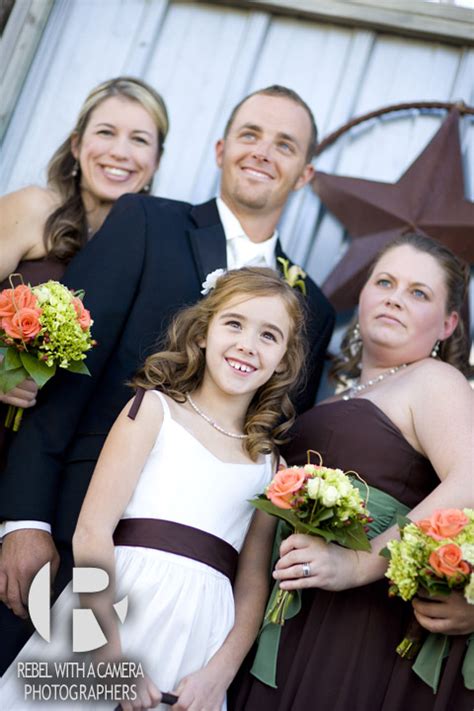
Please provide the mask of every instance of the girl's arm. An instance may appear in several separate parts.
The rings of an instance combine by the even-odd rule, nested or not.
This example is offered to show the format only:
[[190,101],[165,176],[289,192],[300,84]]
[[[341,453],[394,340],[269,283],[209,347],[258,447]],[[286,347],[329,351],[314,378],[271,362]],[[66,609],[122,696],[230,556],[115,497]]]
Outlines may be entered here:
[[223,644],[203,669],[183,679],[174,693],[179,696],[179,702],[172,708],[177,710],[188,709],[194,700],[193,709],[205,708],[209,711],[220,711],[228,687],[235,676],[251,646],[255,640],[262,621],[269,592],[269,567],[275,527],[275,519],[256,510],[239,557],[239,564],[234,588],[235,608],[235,623]]
[[112,606],[115,602],[115,566],[113,532],[135,488],[144,465],[159,432],[163,416],[162,405],[155,395],[146,393],[135,420],[126,417],[132,400],[125,406],[112,427],[98,461],[82,506],[73,540],[75,566],[96,567],[104,569],[109,574],[110,582],[108,589],[99,593],[81,595],[81,605],[93,610],[109,643],[96,652],[101,659],[118,659],[121,655],[118,620]]
[[10,273],[15,272],[20,262],[24,259],[37,259],[45,256],[45,250],[43,242],[43,233],[46,220],[58,205],[57,199],[49,190],[35,186],[30,186],[4,196],[0,198],[0,213],[2,217],[0,224],[0,280],[6,278]]
[[[424,363],[410,393],[410,407],[413,427],[420,449],[429,460],[440,478],[440,484],[410,512],[409,517],[413,520],[428,518],[435,509],[474,507],[474,489],[472,479],[473,445],[473,406],[474,394],[465,378],[454,368],[444,363],[432,361]],[[300,535],[292,535],[281,544],[281,556],[273,576],[280,581],[282,589],[317,587],[330,590],[340,590],[367,584],[383,577],[387,567],[387,561],[378,554],[389,540],[398,537],[398,528],[394,526],[373,539],[371,553],[355,552],[333,544],[326,545],[321,539]],[[310,563],[311,576],[302,578],[302,565],[305,561]]]

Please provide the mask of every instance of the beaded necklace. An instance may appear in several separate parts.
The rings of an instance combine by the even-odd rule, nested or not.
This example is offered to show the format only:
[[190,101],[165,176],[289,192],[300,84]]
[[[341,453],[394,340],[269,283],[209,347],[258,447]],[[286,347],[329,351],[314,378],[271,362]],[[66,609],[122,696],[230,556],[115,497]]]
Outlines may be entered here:
[[355,385],[350,388],[349,392],[342,396],[342,399],[346,401],[351,399],[355,397],[358,393],[382,381],[388,377],[407,367],[407,362],[398,366],[393,367],[383,373],[380,374],[376,377],[367,381],[366,383],[360,384],[360,383]]
[[230,432],[221,427],[219,424],[208,415],[202,411],[198,407],[189,394],[186,394],[187,400],[195,412],[205,420],[209,424],[221,433],[227,436],[232,438],[241,440],[246,439],[248,435],[244,434],[239,434]]

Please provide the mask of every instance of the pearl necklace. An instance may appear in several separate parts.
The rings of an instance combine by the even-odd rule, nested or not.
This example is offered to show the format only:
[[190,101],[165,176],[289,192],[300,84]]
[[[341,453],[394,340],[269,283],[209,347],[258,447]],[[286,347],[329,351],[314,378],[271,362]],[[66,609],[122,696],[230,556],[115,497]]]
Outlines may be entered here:
[[342,396],[342,399],[346,401],[353,398],[360,392],[380,382],[390,376],[407,367],[407,362],[398,366],[390,368],[389,370],[382,373],[375,378],[369,380],[363,384],[358,384],[351,387],[348,393]]
[[187,400],[195,412],[205,420],[209,424],[221,433],[227,436],[232,438],[241,440],[246,439],[248,435],[244,434],[239,434],[230,432],[221,427],[218,423],[205,413],[200,410],[189,394],[186,395]]

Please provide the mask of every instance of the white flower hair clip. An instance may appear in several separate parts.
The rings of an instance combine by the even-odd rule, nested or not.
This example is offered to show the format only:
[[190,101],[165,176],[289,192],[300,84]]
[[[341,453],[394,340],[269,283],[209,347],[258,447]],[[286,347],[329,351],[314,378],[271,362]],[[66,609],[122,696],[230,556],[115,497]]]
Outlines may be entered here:
[[216,285],[217,280],[226,273],[226,269],[219,268],[209,273],[202,284],[202,288],[201,293],[203,295],[207,295]]

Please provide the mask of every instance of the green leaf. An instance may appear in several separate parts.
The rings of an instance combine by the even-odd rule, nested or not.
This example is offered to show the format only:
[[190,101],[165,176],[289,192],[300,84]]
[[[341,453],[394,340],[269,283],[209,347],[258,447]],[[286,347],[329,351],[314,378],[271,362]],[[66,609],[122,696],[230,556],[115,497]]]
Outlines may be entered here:
[[10,370],[14,370],[21,367],[22,365],[19,353],[16,349],[12,348],[7,348],[5,354],[3,366],[6,371]]
[[371,551],[371,546],[366,533],[362,524],[355,522],[348,526],[334,531],[336,538],[335,540],[341,545],[354,550]]
[[328,542],[336,542],[340,545],[355,550],[370,551],[371,547],[369,542],[363,525],[359,522],[355,522],[343,528],[324,528],[318,527],[317,522],[313,523],[304,522],[299,519],[292,510],[282,509],[276,506],[263,496],[250,500],[251,505],[258,509],[287,522],[297,531],[324,538]]
[[23,352],[20,355],[22,364],[29,375],[36,383],[39,388],[43,387],[51,377],[53,377],[56,371],[56,365],[49,366],[43,361],[41,361],[27,353]]
[[398,524],[400,530],[402,530],[405,526],[410,524],[414,522],[407,517],[401,514],[397,514],[396,518],[397,526]]
[[0,368],[0,390],[4,393],[8,392],[28,377],[27,371],[22,367],[15,370],[10,370],[6,371]]
[[300,524],[299,519],[297,518],[292,510],[281,509],[275,505],[265,497],[250,500],[251,505],[258,509],[287,522],[294,528]]
[[391,559],[391,553],[387,546],[384,547],[384,548],[379,551],[379,555],[389,560]]
[[66,370],[73,373],[85,374],[91,376],[90,372],[85,362],[81,360],[82,361],[74,361],[70,363]]

